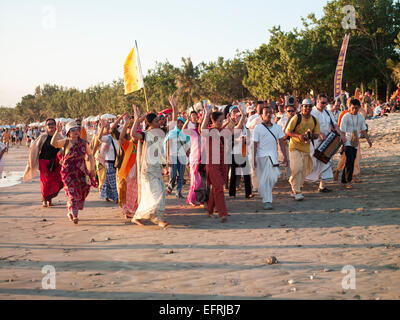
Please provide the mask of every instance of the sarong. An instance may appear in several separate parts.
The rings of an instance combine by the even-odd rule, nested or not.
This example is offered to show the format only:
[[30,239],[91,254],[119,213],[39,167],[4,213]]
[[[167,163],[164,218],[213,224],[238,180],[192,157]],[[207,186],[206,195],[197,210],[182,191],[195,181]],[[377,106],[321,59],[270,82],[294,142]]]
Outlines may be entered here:
[[269,157],[257,157],[257,174],[258,178],[259,186],[258,192],[262,198],[262,203],[272,203],[273,199],[272,192],[275,185],[280,175],[280,171],[279,167],[273,167],[272,163]]
[[[332,159],[327,163],[326,164],[321,161],[317,159],[313,156],[315,150],[313,145],[311,143],[310,148],[310,155],[312,159],[313,165],[311,173],[305,178],[306,181],[315,182],[320,180],[325,181],[332,181],[333,179],[332,163]],[[323,141],[319,139],[318,139],[314,141],[314,145],[317,146]]]
[[63,188],[63,183],[61,177],[61,166],[59,162],[61,158],[58,153],[55,161],[54,170],[52,171],[49,170],[49,166],[50,160],[40,159],[39,158],[40,181],[41,192],[42,196],[42,201],[49,201],[58,195],[59,191]]
[[105,181],[101,190],[101,199],[104,200],[109,199],[114,201],[118,200],[118,194],[116,180],[116,170],[114,166],[114,163],[107,162],[105,163],[106,173],[106,177]]
[[73,214],[76,218],[78,215],[78,210],[83,210],[85,200],[90,190],[90,186],[97,187],[97,183],[94,178],[90,178],[85,162],[86,146],[83,140],[79,139],[77,143],[71,147],[70,151],[64,156],[61,171],[61,175],[64,185],[64,189],[68,198],[67,205],[68,212]]
[[126,199],[122,209],[123,209],[123,212],[127,218],[132,218],[136,215],[135,214],[138,207],[138,189],[137,172],[136,163],[131,169],[129,175],[127,176],[126,183]]
[[197,163],[193,163],[195,164],[190,164],[190,187],[188,195],[186,202],[188,204],[198,204],[198,202],[196,196],[195,190],[201,187],[202,183],[201,177],[199,171],[199,164]]

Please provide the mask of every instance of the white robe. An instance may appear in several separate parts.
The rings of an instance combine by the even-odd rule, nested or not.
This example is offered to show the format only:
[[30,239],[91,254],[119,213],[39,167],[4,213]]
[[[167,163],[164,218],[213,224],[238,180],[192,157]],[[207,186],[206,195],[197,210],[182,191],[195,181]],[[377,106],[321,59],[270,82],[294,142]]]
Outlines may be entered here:
[[258,185],[258,191],[262,199],[263,203],[268,203],[266,202],[272,203],[273,199],[272,192],[275,185],[280,175],[280,171],[279,167],[273,167],[270,157],[257,157],[257,166],[256,171],[257,169]]

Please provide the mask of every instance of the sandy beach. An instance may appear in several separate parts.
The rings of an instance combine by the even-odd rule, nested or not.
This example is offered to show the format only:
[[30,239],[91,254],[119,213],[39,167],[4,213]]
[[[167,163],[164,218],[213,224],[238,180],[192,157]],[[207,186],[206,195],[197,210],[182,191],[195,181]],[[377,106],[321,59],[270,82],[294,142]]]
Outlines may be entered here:
[[[281,178],[274,192],[274,211],[263,211],[259,195],[251,200],[245,200],[243,190],[235,200],[227,200],[228,211],[231,215],[225,224],[207,217],[203,209],[188,207],[184,201],[171,196],[167,197],[166,220],[172,225],[165,231],[156,226],[142,227],[125,223],[120,210],[116,205],[101,201],[97,188],[91,191],[78,225],[73,225],[66,217],[66,197],[63,189],[55,200],[54,208],[41,208],[39,178],[29,183],[0,187],[0,299],[253,299],[400,299],[400,114],[391,114],[387,117],[367,121],[374,146],[370,150],[366,141],[362,139],[361,182],[351,190],[346,190],[335,181],[327,185],[334,191],[327,194],[317,193],[317,184],[305,184],[305,201],[295,202],[290,196],[289,184]],[[6,157],[5,174],[24,171],[29,149],[22,147],[12,147]],[[56,290],[42,289],[42,267],[50,265],[56,269]],[[356,289],[344,289],[341,282],[346,275],[341,269],[347,265],[354,266],[356,273]],[[268,256],[275,256],[280,263],[267,265]]]

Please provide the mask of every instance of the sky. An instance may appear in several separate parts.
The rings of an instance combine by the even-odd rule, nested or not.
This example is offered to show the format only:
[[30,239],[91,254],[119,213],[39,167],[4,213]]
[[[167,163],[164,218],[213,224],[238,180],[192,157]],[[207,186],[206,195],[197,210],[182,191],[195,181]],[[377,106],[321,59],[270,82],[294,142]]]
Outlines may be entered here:
[[106,1],[100,0],[39,1],[33,0],[0,0],[0,106],[14,107],[24,95],[31,94],[37,86],[47,83],[82,89],[101,83],[108,83],[123,77],[123,62],[137,39],[142,68],[144,73],[155,66],[155,63],[168,61],[176,66],[182,65],[181,57],[191,57],[193,63],[215,61],[218,57],[233,58],[237,50],[253,50],[269,40],[269,29],[279,24],[284,31],[302,27],[301,17],[314,13],[321,18],[326,0],[247,0],[243,1],[233,0],[111,0]]

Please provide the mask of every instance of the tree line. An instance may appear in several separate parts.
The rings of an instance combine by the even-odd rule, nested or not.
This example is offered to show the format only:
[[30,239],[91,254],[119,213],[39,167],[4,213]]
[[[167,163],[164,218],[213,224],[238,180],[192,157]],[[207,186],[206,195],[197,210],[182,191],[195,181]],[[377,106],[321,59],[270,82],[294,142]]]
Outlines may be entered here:
[[[155,67],[149,70],[144,80],[150,109],[156,111],[168,107],[168,97],[174,95],[181,108],[187,108],[206,98],[217,104],[228,104],[235,100],[275,98],[288,93],[304,96],[325,92],[332,96],[335,70],[338,56],[344,35],[350,32],[350,38],[343,75],[343,88],[352,93],[356,87],[368,88],[383,100],[388,99],[400,77],[400,0],[334,0],[326,3],[321,19],[312,14],[302,19],[303,29],[285,32],[278,26],[271,28],[269,41],[253,51],[237,52],[234,58],[226,59],[219,57],[215,61],[194,65],[190,58],[182,58],[182,65],[177,67],[168,62],[156,63]],[[0,107],[0,123],[13,123],[43,121],[49,117],[82,117],[104,113],[120,114],[128,110],[133,102],[144,107],[145,101],[142,90],[125,96],[124,91],[123,78],[108,84],[101,83],[84,90],[47,84],[37,87],[34,93],[23,96],[14,108]],[[342,24],[345,15],[341,9],[347,5],[353,5],[356,12],[356,29],[344,30]]]

